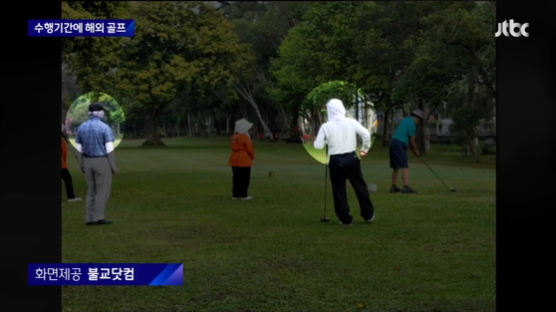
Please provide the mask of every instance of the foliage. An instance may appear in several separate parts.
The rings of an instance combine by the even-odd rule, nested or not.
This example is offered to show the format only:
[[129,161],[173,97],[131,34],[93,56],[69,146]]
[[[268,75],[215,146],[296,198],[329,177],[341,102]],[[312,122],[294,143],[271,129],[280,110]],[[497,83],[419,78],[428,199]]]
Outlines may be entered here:
[[[113,83],[108,80],[106,76],[119,62],[118,53],[113,52],[118,50],[123,39],[121,38],[93,37],[73,37],[62,39],[62,61],[67,65],[69,71],[76,76],[78,83],[83,91],[103,91],[113,95],[112,89]],[[113,18],[127,18],[127,11],[131,4],[127,2],[85,1],[62,1],[62,18],[67,19],[90,19]]]
[[345,108],[348,109],[354,104],[354,98],[357,94],[357,89],[355,85],[342,81],[336,80],[323,83],[316,87],[307,94],[306,98],[301,107],[301,111],[307,110],[322,109],[327,101],[332,98],[337,98],[343,101]]
[[[91,51],[79,50],[76,57],[72,62],[72,68],[85,89],[89,87],[95,90],[108,90],[122,101],[129,110],[142,111],[149,119],[149,141],[155,144],[160,143],[156,130],[157,119],[163,108],[185,90],[189,91],[188,95],[201,101],[211,89],[223,88],[231,93],[231,86],[235,79],[238,69],[242,67],[247,47],[239,43],[232,26],[223,15],[211,6],[200,2],[135,2],[129,4],[129,8],[124,17],[134,19],[137,26],[134,38],[116,39]],[[91,53],[97,55],[91,59],[86,58]]]
[[125,121],[125,115],[123,109],[115,99],[106,93],[91,91],[78,97],[71,105],[65,117],[65,123],[66,131],[69,135],[70,138],[73,138],[76,132],[78,126],[89,118],[88,106],[93,102],[99,102],[105,107],[105,114],[103,118],[104,122],[111,126],[116,136],[119,137],[121,133],[121,129]]
[[478,154],[476,143],[477,129],[481,121],[492,117],[495,100],[495,85],[494,38],[491,33],[491,23],[494,18],[494,9],[490,3],[453,3],[444,10],[433,13],[423,19],[427,30],[422,40],[420,47],[432,46],[432,49],[419,49],[412,65],[412,72],[419,72],[425,79],[417,79],[418,75],[413,74],[408,77],[409,83],[414,86],[412,90],[406,93],[434,105],[444,102],[449,103],[449,111],[454,121],[451,131],[457,141],[467,146],[467,155],[477,158]]
[[[284,1],[286,2],[234,2],[223,10],[233,24],[241,42],[249,44],[251,48],[251,57],[246,65],[238,74],[238,83],[235,90],[249,103],[263,127],[265,132],[270,132],[270,128],[281,128],[283,133],[291,127],[292,117],[296,112],[290,110],[280,101],[276,101],[268,94],[275,84],[269,71],[271,59],[276,58],[278,49],[284,38],[290,29],[297,24],[307,4],[303,2]],[[274,118],[267,118],[263,116],[274,116]]]
[[[232,118],[256,115],[267,133],[293,125],[310,92],[323,83],[336,80],[349,82],[364,90],[364,97],[375,104],[377,110],[382,111],[384,144],[389,138],[393,110],[419,106],[428,114],[441,104],[452,114],[467,109],[474,110],[467,100],[473,98],[492,109],[494,102],[478,100],[485,97],[495,98],[495,53],[493,32],[494,2],[404,2],[398,1],[386,2],[357,1],[351,2],[249,2],[222,1],[212,2],[62,2],[63,18],[134,18],[137,26],[135,38],[63,38],[63,61],[83,92],[100,91],[116,96],[126,111],[127,120],[139,125],[148,116],[150,128],[171,122],[180,128],[180,121],[193,116],[196,124],[204,124],[205,115],[214,122],[206,122],[220,128]],[[469,87],[458,86],[472,80],[479,95],[468,97]],[[488,118],[489,114],[469,113],[470,118]]]
[[276,102],[283,102],[298,110],[306,96],[312,89],[325,82],[333,80],[348,80],[348,64],[352,63],[353,30],[350,26],[350,19],[354,16],[358,3],[344,3],[332,2],[322,3],[309,3],[307,9],[302,18],[302,22],[291,29],[278,51],[279,57],[271,62],[271,70],[277,82],[276,87],[270,91]]
[[[365,96],[376,104],[377,108],[387,112],[396,107],[406,106],[416,102],[435,104],[445,100],[449,83],[459,76],[463,65],[456,64],[460,58],[457,51],[444,43],[441,36],[435,34],[436,29],[449,23],[449,19],[437,21],[439,25],[433,23],[434,18],[445,15],[444,11],[457,7],[468,11],[475,5],[432,2],[376,2],[323,3],[317,2],[308,5],[300,23],[291,29],[279,49],[279,57],[272,62],[271,70],[277,82],[270,95],[277,101],[287,102],[291,106],[299,109],[305,95],[321,83],[332,80],[350,81],[365,90]],[[475,36],[474,31],[461,36]],[[388,128],[387,117],[383,127]]]

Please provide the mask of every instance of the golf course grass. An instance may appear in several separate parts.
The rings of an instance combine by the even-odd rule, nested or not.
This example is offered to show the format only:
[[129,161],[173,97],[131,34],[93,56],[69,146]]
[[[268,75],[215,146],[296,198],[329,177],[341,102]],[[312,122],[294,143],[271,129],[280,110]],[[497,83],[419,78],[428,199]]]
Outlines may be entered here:
[[[63,191],[62,216],[62,261],[68,263],[183,263],[184,286],[66,286],[62,288],[62,311],[341,311],[422,312],[495,311],[495,181],[494,156],[483,156],[480,164],[464,159],[457,150],[435,145],[423,158],[456,192],[450,192],[416,157],[410,157],[410,186],[417,190],[419,194],[389,194],[390,178],[387,149],[376,144],[362,162],[362,170],[367,183],[378,184],[378,191],[370,194],[375,208],[375,223],[365,224],[359,215],[356,197],[348,183],[348,198],[355,224],[348,227],[339,226],[334,210],[329,182],[326,200],[328,223],[318,222],[323,215],[324,167],[309,156],[300,144],[254,142],[256,158],[253,164],[249,191],[252,201],[232,201],[231,196],[231,169],[226,165],[229,152],[228,138],[179,138],[163,140],[169,146],[162,148],[141,148],[142,140],[124,140],[116,151],[118,171],[114,178],[105,217],[115,223],[103,226],[85,226],[85,201],[67,203]],[[85,180],[72,157],[68,157],[69,169],[72,174],[77,196],[86,197]]]

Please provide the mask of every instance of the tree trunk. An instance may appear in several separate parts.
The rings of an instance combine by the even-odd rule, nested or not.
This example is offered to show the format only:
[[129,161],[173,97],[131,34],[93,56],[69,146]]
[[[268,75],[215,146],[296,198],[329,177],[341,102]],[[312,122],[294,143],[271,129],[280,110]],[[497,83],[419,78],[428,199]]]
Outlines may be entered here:
[[424,117],[420,124],[417,128],[417,132],[416,141],[420,154],[426,154],[430,147],[429,135],[428,126],[428,105],[425,103],[420,103],[416,106],[423,111]]
[[249,87],[242,85],[234,84],[234,89],[246,100],[247,100],[255,111],[256,115],[257,115],[258,119],[263,127],[265,137],[268,138],[272,139],[272,133],[266,123],[263,119],[259,108],[255,100]]
[[144,146],[165,146],[165,144],[161,141],[156,128],[156,123],[158,116],[158,115],[156,111],[152,111],[147,114],[147,115],[145,119],[146,133],[146,141],[141,145]]
[[283,105],[281,103],[279,104],[278,105],[278,109],[282,118],[281,118],[283,123],[284,129],[282,130],[285,130],[280,132],[284,133],[288,133],[290,130],[290,125],[292,124],[292,120],[293,119],[289,118]]
[[190,116],[190,112],[188,112],[187,115],[188,131],[188,136],[191,137],[192,135],[192,129]]
[[293,112],[292,110],[293,118],[289,121],[291,121],[288,132],[289,134],[289,138],[285,141],[288,143],[302,143],[300,136],[302,135],[301,128],[300,130],[298,122],[299,116],[299,112],[295,110]]
[[382,146],[388,146],[389,144],[390,139],[389,137],[390,135],[388,129],[389,131],[389,126],[390,122],[389,121],[391,110],[391,108],[387,108],[384,114],[384,118],[382,128],[383,126],[383,131]]
[[264,132],[264,136],[267,138],[272,138],[272,133],[266,123],[263,119],[260,112],[258,105],[254,102],[256,101],[249,101],[255,111],[258,118],[260,122],[263,127]]
[[[469,130],[470,132],[467,137],[468,138],[467,143],[467,157],[474,158],[477,162],[479,161],[477,149],[478,145],[477,128],[476,126]],[[475,89],[476,85],[475,80],[475,73],[472,72],[469,76],[468,83],[468,91],[467,104],[470,110],[472,110],[475,103]]]
[[200,124],[202,123],[202,117],[198,112],[194,121],[194,136],[199,136],[199,137],[203,135],[202,130],[203,129]]
[[424,117],[422,121],[423,127],[423,140],[424,154],[428,153],[430,150],[430,135],[429,122],[428,122],[430,115],[429,105],[425,104],[423,106],[423,113]]
[[210,117],[206,117],[205,125],[205,129],[206,137],[209,137],[212,132],[212,117],[208,116]]
[[217,113],[215,112],[213,112],[214,120],[214,129],[217,136],[219,136],[221,133],[221,121],[218,117]]
[[478,151],[478,137],[474,136],[467,139],[466,148],[466,156],[472,158],[474,158],[476,162],[479,162]]

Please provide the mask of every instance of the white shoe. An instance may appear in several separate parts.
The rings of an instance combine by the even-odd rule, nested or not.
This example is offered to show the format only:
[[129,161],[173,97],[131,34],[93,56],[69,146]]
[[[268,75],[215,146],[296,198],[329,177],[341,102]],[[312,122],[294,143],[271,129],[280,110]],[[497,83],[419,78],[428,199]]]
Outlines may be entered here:
[[246,196],[248,197],[240,197],[239,200],[250,200],[253,198],[250,196]]
[[66,200],[69,202],[82,201],[82,198],[78,197],[76,197]]
[[365,222],[370,223],[372,223],[375,219],[375,215],[373,214],[372,218],[367,220],[365,220]]

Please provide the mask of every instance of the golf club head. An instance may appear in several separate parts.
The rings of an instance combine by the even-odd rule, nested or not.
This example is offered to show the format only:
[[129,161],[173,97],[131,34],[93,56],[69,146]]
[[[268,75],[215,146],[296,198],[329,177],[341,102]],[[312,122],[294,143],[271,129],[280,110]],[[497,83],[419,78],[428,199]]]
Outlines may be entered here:
[[330,220],[324,217],[323,216],[320,220],[320,222],[325,223],[330,221]]
[[452,188],[450,188],[450,192],[456,192],[456,189]]

